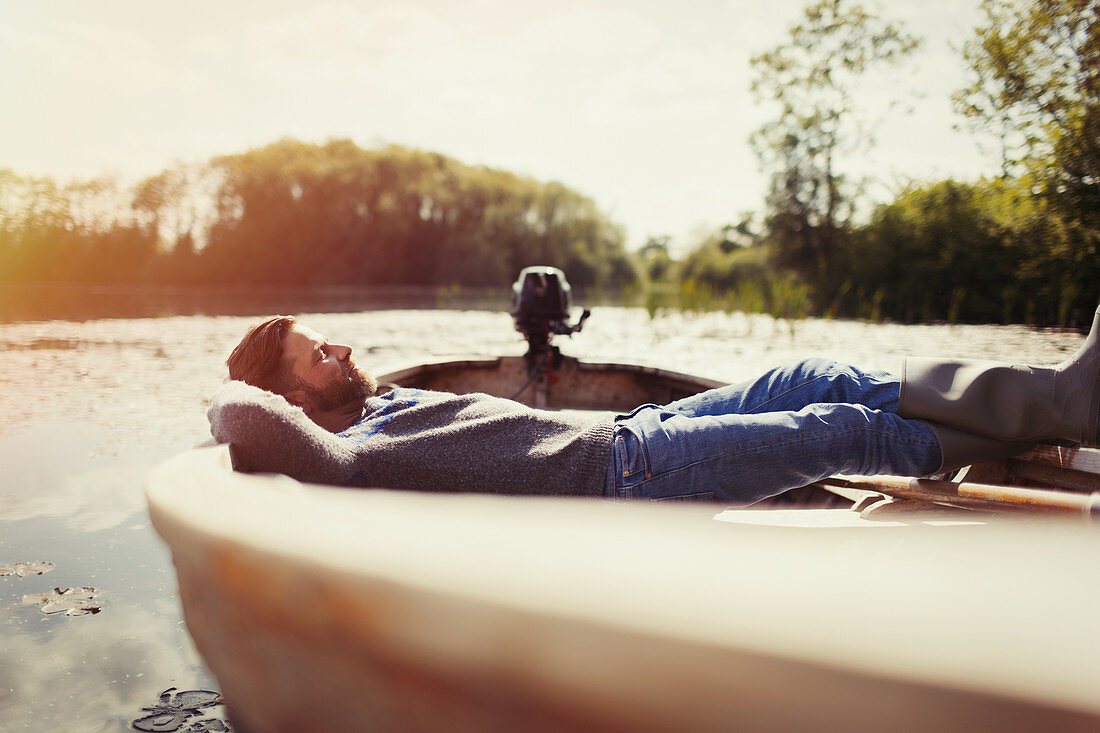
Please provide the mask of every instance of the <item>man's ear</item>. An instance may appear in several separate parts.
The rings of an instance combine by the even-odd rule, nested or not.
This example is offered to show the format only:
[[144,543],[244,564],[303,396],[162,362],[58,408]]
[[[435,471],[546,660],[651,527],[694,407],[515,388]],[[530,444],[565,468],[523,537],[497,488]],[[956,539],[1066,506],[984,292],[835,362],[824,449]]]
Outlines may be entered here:
[[301,389],[297,389],[285,394],[284,397],[290,404],[302,408],[308,417],[315,411],[315,405],[306,391]]

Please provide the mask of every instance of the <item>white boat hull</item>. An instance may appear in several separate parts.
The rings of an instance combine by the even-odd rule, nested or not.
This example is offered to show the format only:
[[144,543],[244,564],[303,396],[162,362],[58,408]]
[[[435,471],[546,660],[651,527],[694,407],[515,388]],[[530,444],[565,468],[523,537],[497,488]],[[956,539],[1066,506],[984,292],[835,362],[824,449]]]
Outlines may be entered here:
[[733,515],[713,506],[622,505],[596,500],[441,495],[307,486],[283,477],[234,474],[225,446],[192,451],[164,463],[148,479],[148,501],[154,526],[172,550],[187,627],[220,685],[237,729],[257,733],[317,731],[505,731],[1100,730],[1100,627],[1097,623],[1100,535],[1078,524],[988,523],[874,523],[821,510]]

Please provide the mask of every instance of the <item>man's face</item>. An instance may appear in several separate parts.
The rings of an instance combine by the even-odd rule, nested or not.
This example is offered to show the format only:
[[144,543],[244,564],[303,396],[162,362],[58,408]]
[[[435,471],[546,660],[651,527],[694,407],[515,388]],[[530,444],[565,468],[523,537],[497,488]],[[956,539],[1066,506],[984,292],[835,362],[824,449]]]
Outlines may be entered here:
[[351,356],[352,350],[349,346],[329,343],[320,333],[296,323],[283,339],[283,364],[290,369],[298,388],[287,394],[287,398],[306,408],[324,412],[370,397],[375,393],[377,385],[374,378],[358,366]]

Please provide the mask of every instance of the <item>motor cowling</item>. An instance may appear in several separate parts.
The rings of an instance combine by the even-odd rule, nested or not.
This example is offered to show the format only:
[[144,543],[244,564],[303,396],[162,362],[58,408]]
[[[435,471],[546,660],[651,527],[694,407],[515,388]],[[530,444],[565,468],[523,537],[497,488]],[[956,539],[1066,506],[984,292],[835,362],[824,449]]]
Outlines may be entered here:
[[558,268],[546,266],[531,266],[523,269],[512,287],[511,313],[517,330],[523,333],[530,347],[530,354],[548,350],[551,335],[567,335],[579,331],[590,312],[585,310],[577,323],[572,325],[568,323],[572,304],[572,291],[564,272]]

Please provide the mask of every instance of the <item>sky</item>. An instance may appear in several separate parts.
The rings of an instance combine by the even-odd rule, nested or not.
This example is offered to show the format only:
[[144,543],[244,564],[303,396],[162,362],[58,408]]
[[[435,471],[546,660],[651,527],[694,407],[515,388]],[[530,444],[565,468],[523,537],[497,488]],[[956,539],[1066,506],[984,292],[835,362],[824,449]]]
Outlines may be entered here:
[[[762,210],[767,181],[748,139],[775,112],[750,94],[750,58],[783,42],[807,0],[412,0],[397,2],[306,0],[151,2],[147,0],[0,0],[0,168],[65,180],[107,175],[135,181],[174,165],[262,146],[288,136],[316,143],[347,137],[364,147],[398,144],[443,153],[468,164],[491,166],[543,181],[558,181],[588,196],[625,231],[633,248],[652,236],[671,236],[674,249],[688,248],[706,231],[739,220],[741,213]],[[844,165],[855,175],[873,176],[872,197],[884,202],[907,181],[953,177],[969,179],[996,172],[995,158],[952,112],[949,96],[967,80],[958,50],[978,21],[977,0],[896,0],[876,8],[924,42],[904,67],[871,76],[860,88],[862,115],[876,130],[876,145],[847,153]]]

